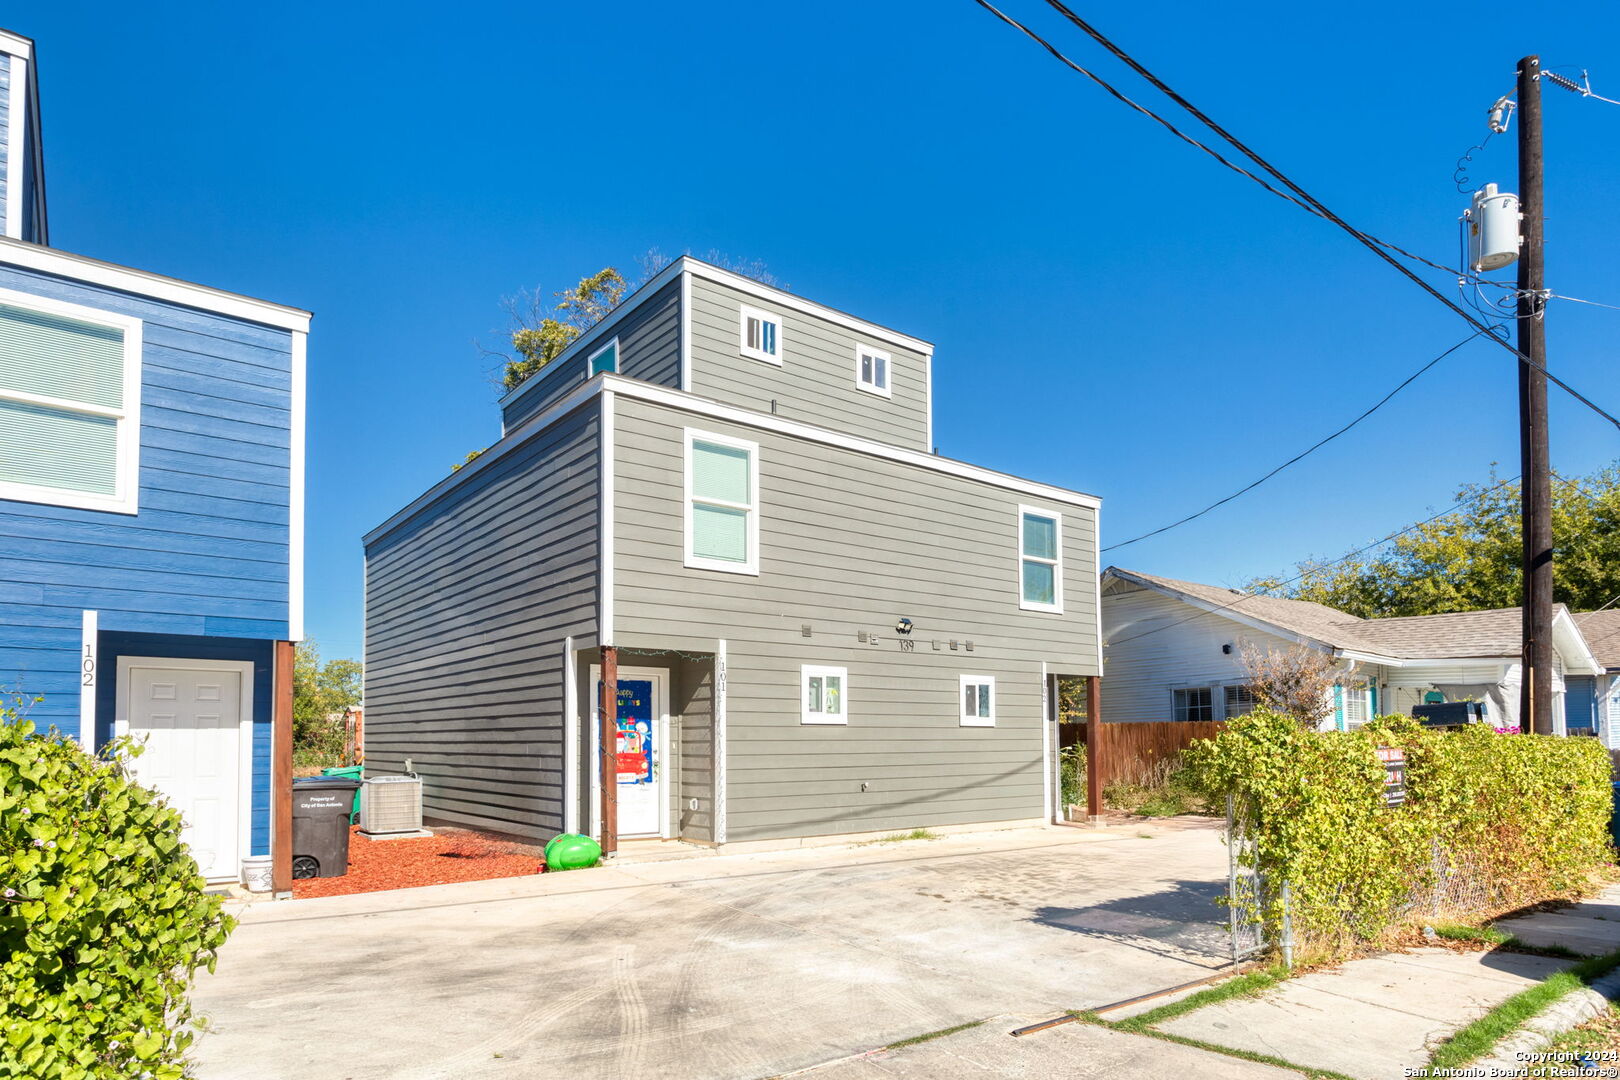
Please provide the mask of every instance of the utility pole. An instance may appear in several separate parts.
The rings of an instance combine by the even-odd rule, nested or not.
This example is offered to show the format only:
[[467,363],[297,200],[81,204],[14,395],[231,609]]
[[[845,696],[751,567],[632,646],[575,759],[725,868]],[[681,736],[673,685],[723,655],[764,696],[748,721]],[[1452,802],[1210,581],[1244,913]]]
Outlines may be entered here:
[[1531,55],[1520,60],[1517,75],[1519,193],[1524,227],[1517,277],[1517,347],[1529,359],[1518,362],[1521,433],[1522,595],[1523,647],[1520,703],[1522,732],[1550,735],[1554,730],[1552,683],[1552,612],[1553,556],[1544,315],[1545,308],[1543,242],[1543,146],[1539,56]]

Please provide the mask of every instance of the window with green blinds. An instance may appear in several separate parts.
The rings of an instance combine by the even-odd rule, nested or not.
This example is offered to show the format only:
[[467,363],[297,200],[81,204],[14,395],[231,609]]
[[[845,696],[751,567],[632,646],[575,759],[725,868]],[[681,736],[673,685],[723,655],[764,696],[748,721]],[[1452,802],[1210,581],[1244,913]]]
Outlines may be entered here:
[[0,390],[59,399],[76,403],[118,410],[123,406],[124,336],[121,330],[0,303]]
[[754,451],[752,446],[713,441],[695,435],[690,437],[688,461],[689,509],[687,547],[688,564],[709,569],[731,569],[748,572],[755,568],[755,498]]
[[28,306],[29,301],[10,294],[0,301],[0,497],[92,508],[123,509],[133,493],[121,489],[133,486],[133,468],[121,468],[125,440],[137,437],[130,419],[137,402],[126,401],[126,367],[130,350],[129,329],[73,317],[74,306],[39,299],[40,309]]

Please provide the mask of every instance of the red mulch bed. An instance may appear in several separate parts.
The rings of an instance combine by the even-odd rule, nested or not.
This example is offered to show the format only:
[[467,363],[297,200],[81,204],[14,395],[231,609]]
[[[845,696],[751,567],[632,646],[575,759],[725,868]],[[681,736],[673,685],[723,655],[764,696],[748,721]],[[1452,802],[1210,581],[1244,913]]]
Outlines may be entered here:
[[293,881],[294,898],[322,897],[527,875],[543,871],[543,857],[539,848],[463,830],[444,830],[431,837],[384,840],[369,839],[351,827],[349,872],[344,876],[301,879]]

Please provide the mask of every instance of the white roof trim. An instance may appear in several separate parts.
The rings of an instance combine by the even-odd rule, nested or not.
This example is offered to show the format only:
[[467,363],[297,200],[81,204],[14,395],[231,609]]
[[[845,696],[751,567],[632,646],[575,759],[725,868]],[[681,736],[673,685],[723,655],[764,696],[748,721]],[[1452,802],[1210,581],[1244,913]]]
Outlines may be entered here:
[[501,440],[461,468],[454,471],[361,538],[366,545],[414,516],[416,512],[471,476],[476,475],[524,443],[530,437],[559,419],[602,391],[606,375],[599,375],[581,384],[547,408],[530,416],[515,428],[505,433]]
[[1253,594],[1243,594],[1235,598],[1231,605],[1221,605],[1114,567],[1108,567],[1101,577],[1108,577],[1167,595],[1206,612],[1219,615],[1237,623],[1328,652],[1335,656],[1362,662],[1394,667],[1404,666],[1411,661],[1356,650],[1343,648],[1236,609],[1235,605]]
[[856,317],[688,256],[684,256],[676,262],[682,264],[692,275],[721,284],[755,297],[765,299],[780,306],[832,322],[864,335],[879,339],[928,357],[932,355],[934,347],[931,343]]
[[81,282],[103,286],[149,298],[172,302],[218,314],[288,330],[308,333],[312,313],[303,310],[171,278],[9,238],[0,237],[0,264],[51,274]]
[[25,60],[32,60],[33,41],[5,30],[0,30],[0,51]]
[[716,402],[677,390],[604,372],[586,381],[546,409],[527,418],[490,449],[425,492],[362,538],[367,544],[414,516],[416,512],[471,476],[475,475],[592,397],[605,391],[711,418],[844,449],[974,481],[1058,503],[1098,510],[1101,502],[1098,497],[1024,479],[977,466],[837,432]]
[[1576,623],[1567,609],[1558,609],[1555,614],[1552,626],[1555,648],[1563,660],[1565,674],[1588,675],[1603,675],[1606,669],[1596,657]]
[[[1519,661],[1517,654],[1496,655],[1396,658],[1349,648],[1337,647],[1255,616],[1251,616],[1110,566],[1102,575],[1172,596],[1190,605],[1252,627],[1328,650],[1347,659],[1390,667],[1415,667],[1486,661]],[[1553,624],[1554,646],[1563,662],[1565,674],[1592,675],[1604,674],[1604,670],[1568,611],[1561,609],[1555,613]]]
[[651,383],[610,376],[608,382],[611,389],[628,397],[644,400],[725,421],[853,451],[937,472],[949,474],[1060,503],[1092,509],[1100,508],[1101,500],[1097,496],[1056,487],[946,458],[822,428],[725,404]]

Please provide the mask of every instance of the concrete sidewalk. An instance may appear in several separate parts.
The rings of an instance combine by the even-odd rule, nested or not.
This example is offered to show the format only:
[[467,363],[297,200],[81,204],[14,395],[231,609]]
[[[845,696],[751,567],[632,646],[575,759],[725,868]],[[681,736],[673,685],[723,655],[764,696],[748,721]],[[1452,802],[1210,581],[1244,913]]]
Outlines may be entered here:
[[[1385,1080],[1426,1064],[1434,1045],[1513,995],[1572,963],[1566,960],[1501,951],[1457,952],[1438,947],[1371,957],[1292,979],[1257,997],[1234,999],[1197,1010],[1158,1026],[1161,1031],[1221,1046],[1268,1054],[1303,1067],[1329,1069],[1365,1080]],[[1536,946],[1557,945],[1594,956],[1620,949],[1620,885],[1587,902],[1561,912],[1535,914],[1498,922],[1496,927]]]
[[998,1016],[975,1028],[910,1046],[875,1051],[789,1075],[801,1080],[934,1080],[971,1077],[998,1080],[1161,1080],[1178,1077],[1187,1080],[1299,1080],[1294,1072],[1144,1036],[1128,1034],[1085,1023],[1073,1023],[1015,1039],[1009,1031],[1051,1017]]

